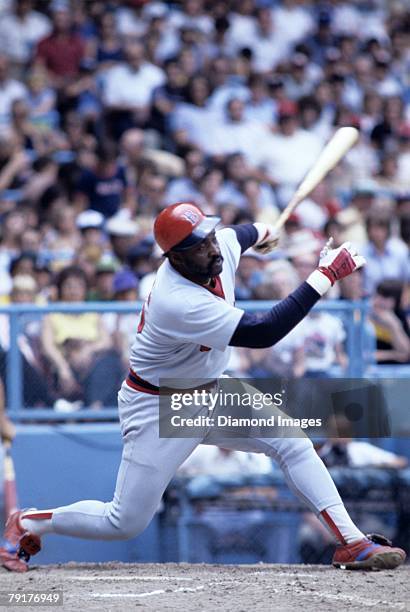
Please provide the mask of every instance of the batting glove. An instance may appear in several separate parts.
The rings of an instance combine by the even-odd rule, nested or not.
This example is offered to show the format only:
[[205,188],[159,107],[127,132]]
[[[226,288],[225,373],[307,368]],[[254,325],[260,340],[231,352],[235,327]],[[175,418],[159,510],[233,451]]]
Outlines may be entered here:
[[278,245],[280,236],[280,231],[275,228],[274,226],[258,222],[254,224],[258,232],[258,241],[255,243],[254,248],[258,253],[265,254],[269,253],[275,249]]
[[352,246],[350,242],[346,242],[336,249],[331,249],[332,237],[325,246],[320,254],[319,265],[317,270],[310,275],[307,281],[321,296],[337,281],[351,274],[351,273],[365,265],[366,261],[364,257],[357,254],[356,249]]

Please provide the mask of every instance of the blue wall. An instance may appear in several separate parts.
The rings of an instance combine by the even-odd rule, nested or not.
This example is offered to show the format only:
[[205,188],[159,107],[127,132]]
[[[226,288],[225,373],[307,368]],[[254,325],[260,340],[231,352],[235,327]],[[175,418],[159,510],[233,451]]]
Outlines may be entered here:
[[[34,507],[45,509],[68,504],[83,499],[96,499],[107,501],[112,499],[122,446],[118,424],[52,425],[19,425],[13,449],[19,499],[21,508]],[[148,529],[139,537],[129,541],[111,542],[90,541],[53,535],[43,537],[43,549],[32,561],[40,564],[74,561],[105,561],[109,560],[130,561],[157,561],[160,557],[159,538],[157,522],[155,518]]]

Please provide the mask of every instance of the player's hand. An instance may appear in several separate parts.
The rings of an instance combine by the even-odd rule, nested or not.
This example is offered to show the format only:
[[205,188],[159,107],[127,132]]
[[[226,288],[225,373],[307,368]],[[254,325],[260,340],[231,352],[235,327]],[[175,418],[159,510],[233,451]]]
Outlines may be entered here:
[[356,270],[362,267],[366,262],[365,258],[357,253],[356,249],[352,246],[350,242],[346,242],[336,249],[331,249],[332,237],[325,246],[320,255],[319,265],[318,270],[329,279],[332,285],[337,281],[349,275]]
[[257,243],[253,247],[258,253],[265,254],[269,253],[275,249],[278,245],[280,237],[280,230],[277,230],[274,226],[266,224],[258,223],[254,223],[255,227],[257,228],[258,232],[261,237]]

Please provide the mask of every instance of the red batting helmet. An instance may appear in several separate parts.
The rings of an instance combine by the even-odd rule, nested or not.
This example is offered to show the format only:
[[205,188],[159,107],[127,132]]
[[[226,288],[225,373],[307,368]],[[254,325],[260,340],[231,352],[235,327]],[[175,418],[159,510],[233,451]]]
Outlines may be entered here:
[[155,239],[164,252],[173,251],[181,251],[186,250],[194,246],[206,238],[206,236],[212,232],[220,221],[220,218],[215,216],[205,216],[201,210],[194,203],[183,202],[170,205],[162,211],[157,217],[154,224],[154,233]]

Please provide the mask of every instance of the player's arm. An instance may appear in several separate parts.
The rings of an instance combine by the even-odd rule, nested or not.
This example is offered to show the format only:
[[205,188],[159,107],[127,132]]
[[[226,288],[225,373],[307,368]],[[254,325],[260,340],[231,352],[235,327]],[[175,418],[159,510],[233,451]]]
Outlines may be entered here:
[[291,331],[308,313],[315,304],[337,280],[343,278],[362,266],[365,262],[364,258],[358,255],[348,242],[337,249],[332,250],[326,249],[322,252],[318,268],[293,293],[273,307],[270,311],[261,315],[249,313],[244,313],[229,343],[232,346],[236,346],[252,348],[264,348],[274,345]]
[[236,225],[230,227],[236,232],[236,237],[241,247],[241,253],[244,253],[248,248],[257,246],[258,250],[263,253],[267,253],[273,250],[277,246],[279,239],[279,233],[273,226],[263,223],[256,222],[247,224]]

